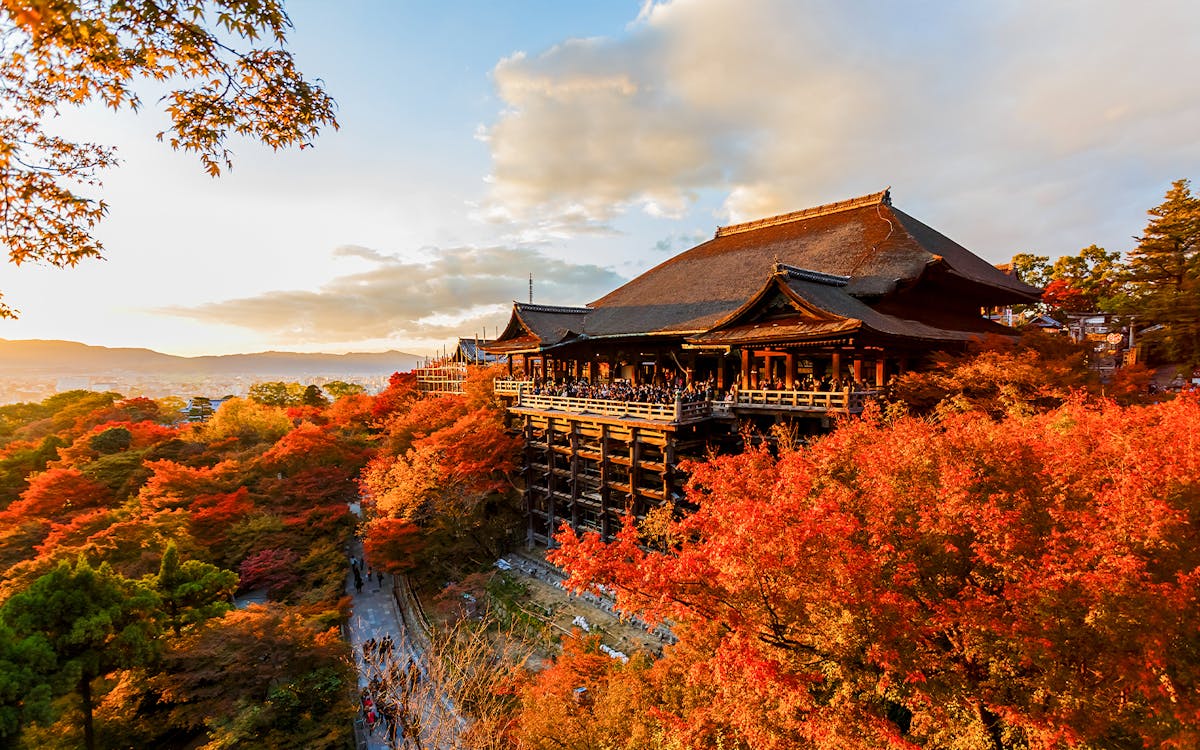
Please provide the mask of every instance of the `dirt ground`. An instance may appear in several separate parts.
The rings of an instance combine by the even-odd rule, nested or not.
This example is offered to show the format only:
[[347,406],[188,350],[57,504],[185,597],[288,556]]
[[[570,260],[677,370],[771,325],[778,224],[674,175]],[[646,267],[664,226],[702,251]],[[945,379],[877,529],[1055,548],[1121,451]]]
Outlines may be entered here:
[[527,592],[522,604],[535,613],[551,613],[549,620],[559,633],[569,633],[578,626],[574,623],[575,617],[582,617],[588,624],[591,633],[600,633],[603,644],[628,655],[640,650],[661,654],[663,643],[659,636],[626,621],[579,596],[573,595],[552,583],[556,578],[541,569],[530,575],[527,567],[520,562],[522,557],[544,563],[544,552],[538,550],[508,557],[514,564],[512,569],[507,572],[526,586]]

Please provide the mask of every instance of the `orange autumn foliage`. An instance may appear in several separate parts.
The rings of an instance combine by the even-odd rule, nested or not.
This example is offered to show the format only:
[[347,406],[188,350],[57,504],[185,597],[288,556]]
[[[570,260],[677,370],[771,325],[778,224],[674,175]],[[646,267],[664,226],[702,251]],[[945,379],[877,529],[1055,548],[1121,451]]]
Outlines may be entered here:
[[108,505],[112,502],[111,494],[107,488],[84,475],[79,469],[54,467],[29,478],[27,488],[18,500],[13,503],[0,515],[12,519],[42,518],[52,520],[67,520],[78,512]]
[[357,466],[365,462],[365,452],[353,448],[329,430],[309,422],[303,422],[278,440],[258,459],[261,466],[268,472],[280,472],[289,473],[313,466],[335,465]]
[[149,509],[178,508],[189,506],[196,498],[225,492],[233,489],[230,474],[236,467],[230,462],[222,462],[212,467],[193,467],[165,459],[145,463],[152,473],[138,493],[143,507]]
[[385,451],[394,455],[402,455],[420,441],[442,429],[449,427],[468,412],[465,399],[456,395],[443,396],[420,399],[412,404],[410,408],[396,413],[386,422]]
[[59,450],[59,462],[65,466],[81,466],[99,457],[104,451],[99,442],[108,431],[124,432],[128,434],[128,444],[123,446],[121,450],[140,450],[170,439],[178,433],[178,428],[147,421],[133,423],[129,422],[106,421],[95,426],[75,439],[74,443]]
[[324,410],[326,420],[333,426],[342,427],[348,427],[356,425],[365,426],[371,422],[375,401],[373,397],[360,393],[356,393],[340,397]]
[[377,420],[384,420],[392,414],[411,404],[420,397],[417,388],[415,373],[410,372],[404,373],[396,372],[390,377],[388,387],[374,397],[374,403],[372,409],[372,415]]
[[219,542],[232,524],[243,519],[254,510],[253,502],[249,498],[247,488],[241,487],[232,492],[197,496],[190,505],[191,510],[189,528],[196,541],[203,545],[214,545]]
[[415,524],[405,519],[391,518],[377,518],[368,523],[365,529],[364,544],[365,557],[372,567],[394,574],[405,574],[416,568],[420,561],[418,556],[424,546],[421,536],[421,529]]
[[526,750],[583,750],[596,747],[629,750],[659,746],[651,718],[644,713],[654,703],[648,694],[653,688],[647,671],[648,659],[640,656],[625,664],[617,662],[599,650],[600,636],[585,635],[577,631],[562,640],[562,651],[551,668],[535,674],[521,691],[522,708],[511,728],[513,746]]
[[705,700],[656,699],[646,708],[683,748],[725,746],[763,748],[947,747],[959,750],[1127,745],[1182,748],[1200,745],[1200,651],[1194,647],[1200,612],[1200,399],[1190,395],[1169,403],[1127,408],[1075,399],[1046,414],[996,421],[978,413],[947,415],[938,423],[907,417],[889,423],[869,414],[802,448],[782,449],[777,457],[761,449],[690,465],[689,498],[699,509],[659,532],[672,551],[649,552],[630,523],[611,544],[564,529],[551,559],[571,572],[574,586],[603,584],[616,591],[621,608],[672,622],[682,641],[654,666],[653,674],[674,673],[678,692],[705,696]]
[[1062,405],[1076,392],[1096,388],[1095,376],[1085,366],[1086,353],[1083,347],[1063,337],[1031,330],[1015,341],[1005,337],[991,336],[973,344],[968,352],[961,354],[937,353],[932,367],[926,370],[908,372],[898,378],[891,388],[892,396],[916,413],[948,414],[974,411],[986,413],[996,418],[1044,411]]

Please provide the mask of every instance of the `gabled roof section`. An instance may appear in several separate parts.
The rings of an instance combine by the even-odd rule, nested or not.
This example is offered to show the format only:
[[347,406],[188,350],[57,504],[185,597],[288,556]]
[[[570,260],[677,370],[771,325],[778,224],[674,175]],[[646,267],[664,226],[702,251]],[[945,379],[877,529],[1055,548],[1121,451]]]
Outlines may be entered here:
[[487,339],[469,338],[459,338],[455,354],[452,358],[456,361],[472,363],[490,363],[499,361],[499,357],[487,353],[484,348],[493,342]]
[[[846,277],[827,274],[777,264],[773,275],[750,300],[705,332],[687,337],[690,344],[714,346],[766,344],[785,341],[795,343],[828,341],[862,333],[909,341],[960,342],[979,337],[986,332],[1000,333],[1005,329],[980,318],[962,316],[939,321],[940,325],[882,313],[848,293]],[[790,303],[790,312],[780,303],[782,299]]]
[[811,303],[790,284],[794,281],[801,281],[810,284],[835,287],[846,287],[846,278],[824,274],[777,263],[773,272],[761,288],[742,305],[714,324],[709,330],[713,331],[751,322],[757,318],[785,316],[796,319],[802,318],[825,322],[848,320],[845,316],[831,312]]
[[497,354],[536,350],[555,345],[580,334],[583,330],[585,317],[591,310],[585,307],[556,306],[514,302],[509,322],[502,334],[494,341],[480,347],[486,351]]

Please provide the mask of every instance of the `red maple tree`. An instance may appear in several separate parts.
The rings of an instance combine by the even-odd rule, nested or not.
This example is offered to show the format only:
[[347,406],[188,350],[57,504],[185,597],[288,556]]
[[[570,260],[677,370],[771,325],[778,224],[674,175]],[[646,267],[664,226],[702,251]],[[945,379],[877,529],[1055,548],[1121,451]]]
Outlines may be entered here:
[[1126,408],[1076,399],[1047,414],[996,421],[974,413],[946,417],[939,424],[910,417],[888,422],[868,415],[803,448],[783,449],[774,457],[763,448],[690,465],[689,499],[699,510],[655,531],[667,551],[648,551],[636,525],[627,523],[613,544],[563,528],[552,560],[568,569],[577,588],[601,583],[616,592],[621,608],[673,623],[683,642],[654,667],[680,676],[683,689],[706,694],[705,701],[661,701],[652,706],[686,747],[711,747],[723,736],[754,748],[916,746],[1004,749],[1017,747],[1098,746],[1127,743],[1181,747],[1200,744],[1200,650],[1193,648],[1200,611],[1200,401],[1189,396],[1167,404]]

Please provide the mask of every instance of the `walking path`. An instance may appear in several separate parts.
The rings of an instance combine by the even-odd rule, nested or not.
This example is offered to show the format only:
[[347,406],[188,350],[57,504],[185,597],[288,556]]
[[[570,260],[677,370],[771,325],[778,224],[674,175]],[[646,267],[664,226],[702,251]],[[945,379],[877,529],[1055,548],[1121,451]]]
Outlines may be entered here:
[[[346,592],[352,599],[352,610],[347,629],[347,637],[352,647],[359,676],[359,690],[367,687],[373,675],[364,656],[364,645],[371,639],[378,642],[390,635],[395,644],[394,658],[402,664],[407,664],[412,653],[392,591],[391,576],[385,575],[381,585],[374,576],[369,582],[365,581],[361,592],[355,590],[354,576],[350,573],[348,561]],[[360,748],[371,750],[390,750],[403,744],[389,745],[389,730],[381,723],[372,731],[366,726],[365,717],[361,716],[356,723],[356,733]],[[361,561],[361,552],[355,556]]]
[[[410,598],[397,596],[396,582],[389,574],[368,576],[363,568],[361,591],[348,559],[346,592],[352,599],[351,614],[347,627],[347,637],[353,649],[360,691],[370,698],[379,717],[373,728],[367,724],[366,701],[356,723],[356,742],[359,750],[451,750],[464,725],[453,704],[442,694],[436,680],[430,681],[426,661],[427,641],[423,632],[416,632],[418,619],[412,611],[402,611],[402,607],[412,607]],[[361,548],[356,543],[350,555],[362,566]],[[405,725],[411,732],[406,740]]]

